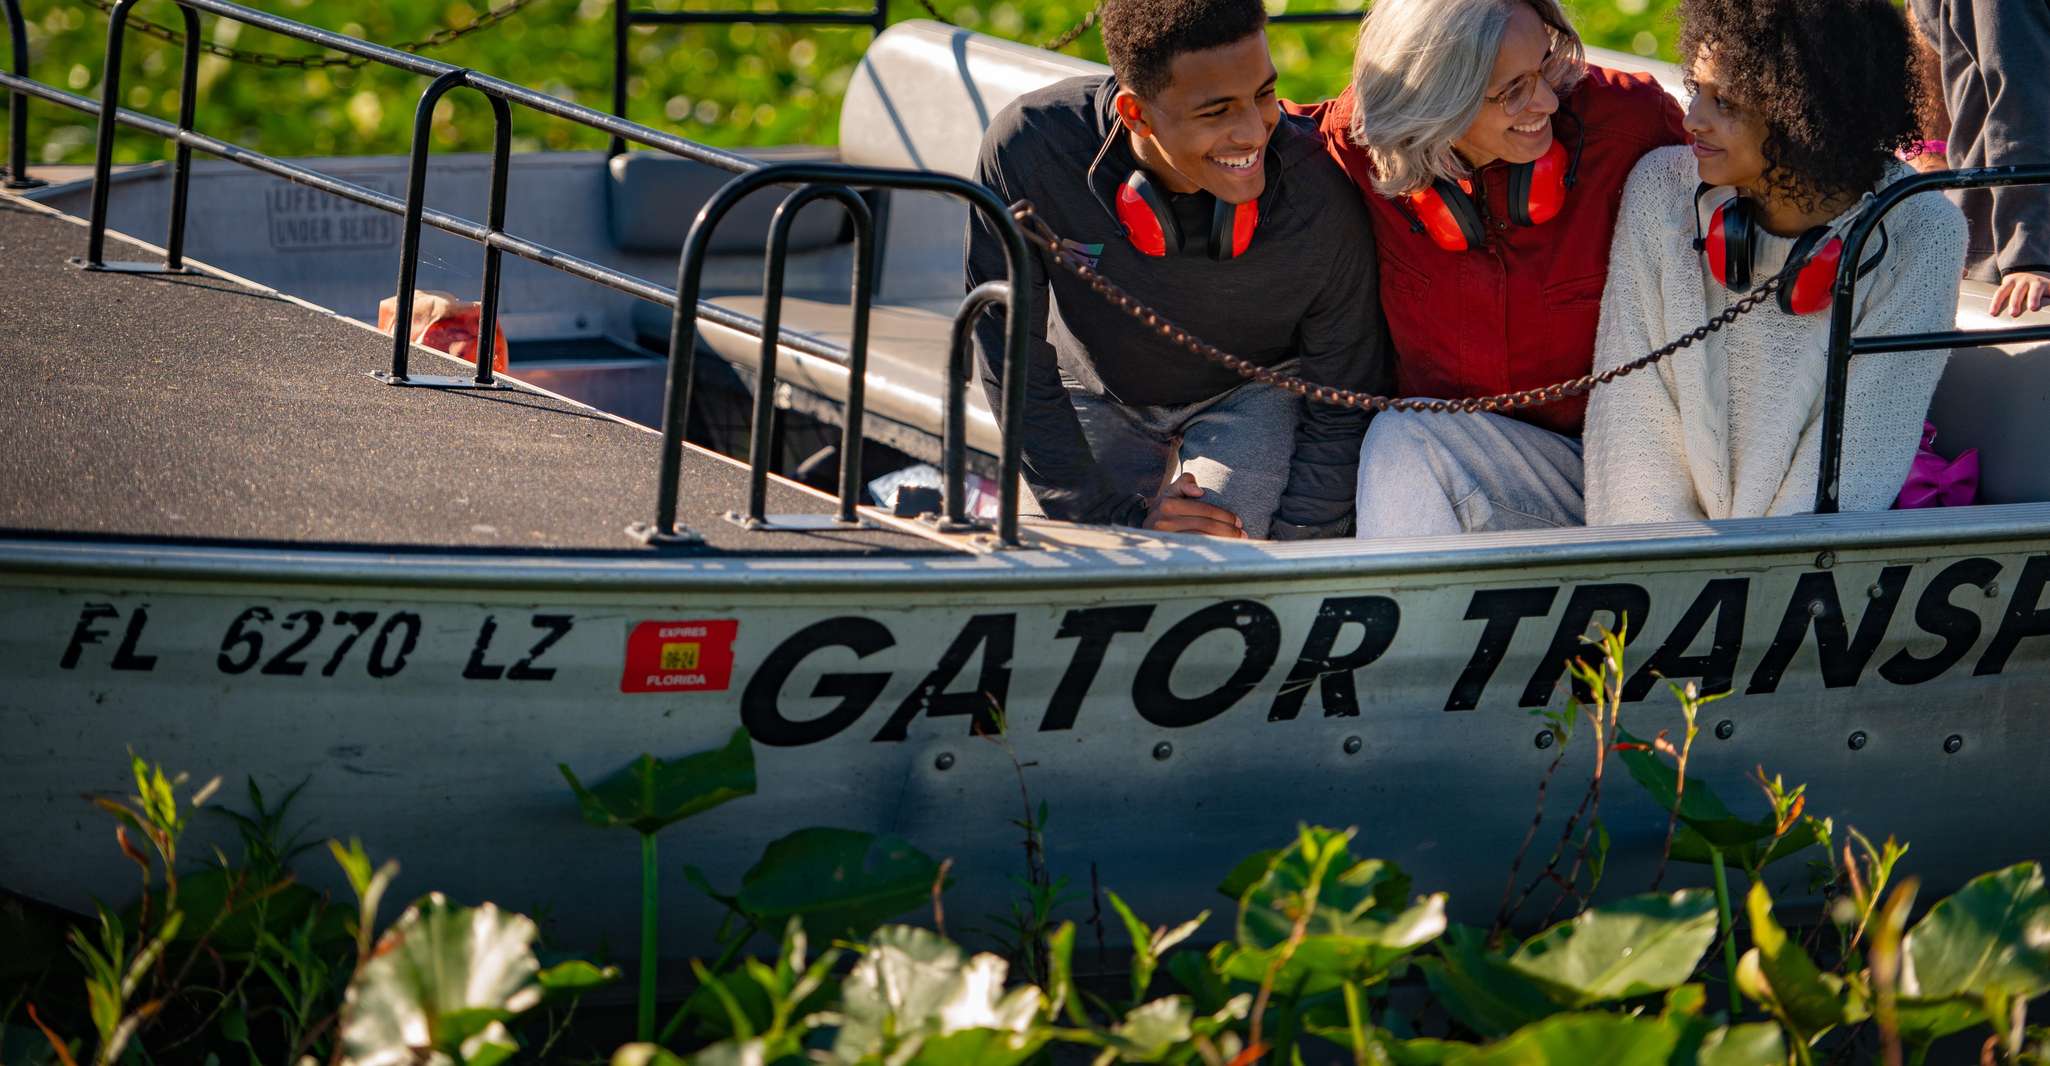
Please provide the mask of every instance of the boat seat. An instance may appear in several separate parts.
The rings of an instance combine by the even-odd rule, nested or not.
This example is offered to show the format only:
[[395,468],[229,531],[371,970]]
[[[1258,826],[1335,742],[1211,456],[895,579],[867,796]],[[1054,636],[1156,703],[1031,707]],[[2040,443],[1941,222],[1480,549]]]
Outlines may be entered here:
[[[1959,348],[1953,352],[1931,404],[1929,419],[1938,429],[1937,452],[1950,457],[1970,447],[1980,450],[1981,474],[1978,502],[1989,504],[2050,501],[2050,465],[2042,461],[2042,412],[2050,409],[2050,343]],[[2050,324],[2050,309],[2016,318],[1993,319],[1986,314],[1994,287],[1970,281],[1965,283],[1956,324],[1961,329],[2009,328],[2021,324]]]
[[[700,206],[735,175],[707,164],[659,152],[635,151],[608,159],[608,224],[613,243],[623,251],[675,255],[680,251]],[[788,190],[764,188],[741,200],[714,232],[709,249],[712,254],[762,255],[773,214]],[[805,206],[792,225],[790,247],[793,252],[816,250],[851,239],[841,207],[825,201]],[[749,156],[769,162],[833,159],[831,152],[807,146],[750,150]]]

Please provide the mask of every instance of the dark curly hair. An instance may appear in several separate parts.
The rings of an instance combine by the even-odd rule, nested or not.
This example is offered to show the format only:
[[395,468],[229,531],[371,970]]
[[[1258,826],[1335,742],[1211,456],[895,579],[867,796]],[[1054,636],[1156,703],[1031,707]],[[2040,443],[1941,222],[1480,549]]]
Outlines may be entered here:
[[1172,59],[1182,53],[1230,45],[1264,28],[1268,18],[1261,0],[1102,0],[1097,12],[1102,38],[1110,65],[1120,84],[1142,97],[1153,98],[1170,84]]
[[1894,153],[1917,143],[1923,102],[1904,16],[1889,0],[1681,0],[1679,49],[1683,63],[1691,63],[1705,46],[1712,55],[1719,83],[1741,108],[1764,125],[1765,180],[1769,188],[1811,211],[1838,197],[1862,193],[1881,180]]

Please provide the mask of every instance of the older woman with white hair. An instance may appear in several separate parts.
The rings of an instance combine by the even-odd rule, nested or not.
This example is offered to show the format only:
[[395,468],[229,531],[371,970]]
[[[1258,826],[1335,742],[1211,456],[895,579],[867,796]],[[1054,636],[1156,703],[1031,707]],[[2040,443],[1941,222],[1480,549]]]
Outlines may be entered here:
[[[1357,185],[1370,208],[1380,269],[1380,296],[1396,354],[1398,389],[1406,396],[1458,399],[1540,387],[1589,373],[1620,192],[1632,167],[1648,150],[1685,141],[1679,106],[1649,77],[1585,64],[1581,43],[1556,0],[1375,0],[1358,36],[1352,85],[1341,97],[1312,107],[1329,150]],[[1357,535],[1379,537],[1578,525],[1583,517],[1580,442],[1585,402],[1577,397],[1504,415],[1382,413],[1369,426],[1358,474]]]

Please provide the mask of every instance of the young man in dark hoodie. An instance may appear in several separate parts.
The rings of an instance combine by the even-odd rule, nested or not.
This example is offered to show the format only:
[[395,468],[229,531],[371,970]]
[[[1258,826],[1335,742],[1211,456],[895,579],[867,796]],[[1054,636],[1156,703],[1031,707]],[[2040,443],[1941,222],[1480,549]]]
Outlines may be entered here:
[[[1072,78],[1021,97],[995,117],[983,140],[977,178],[1008,203],[1030,200],[1039,218],[1108,279],[1199,338],[1260,365],[1283,369],[1318,385],[1381,392],[1389,377],[1370,222],[1350,182],[1326,154],[1312,122],[1280,114],[1261,0],[1103,0],[1098,17],[1113,75]],[[1115,307],[1043,252],[1035,255],[1024,459],[1026,481],[1045,514],[1060,519],[1235,537],[1290,538],[1337,535],[1348,531],[1364,411],[1303,400],[1277,386],[1251,382],[1173,343]],[[1000,312],[989,312],[975,325],[975,349],[990,406],[1000,411],[1004,330]],[[1005,277],[1002,239],[977,216],[968,225],[966,285]]]

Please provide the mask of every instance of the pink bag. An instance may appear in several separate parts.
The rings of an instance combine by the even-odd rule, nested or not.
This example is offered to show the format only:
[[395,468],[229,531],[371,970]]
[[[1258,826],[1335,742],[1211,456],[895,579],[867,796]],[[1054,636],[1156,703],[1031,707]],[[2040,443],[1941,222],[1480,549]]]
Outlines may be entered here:
[[1979,476],[1979,457],[1976,449],[1968,449],[1952,460],[1947,460],[1932,449],[1937,433],[1934,425],[1925,421],[1921,443],[1911,463],[1910,470],[1894,506],[1898,509],[1968,506],[1975,502]]

